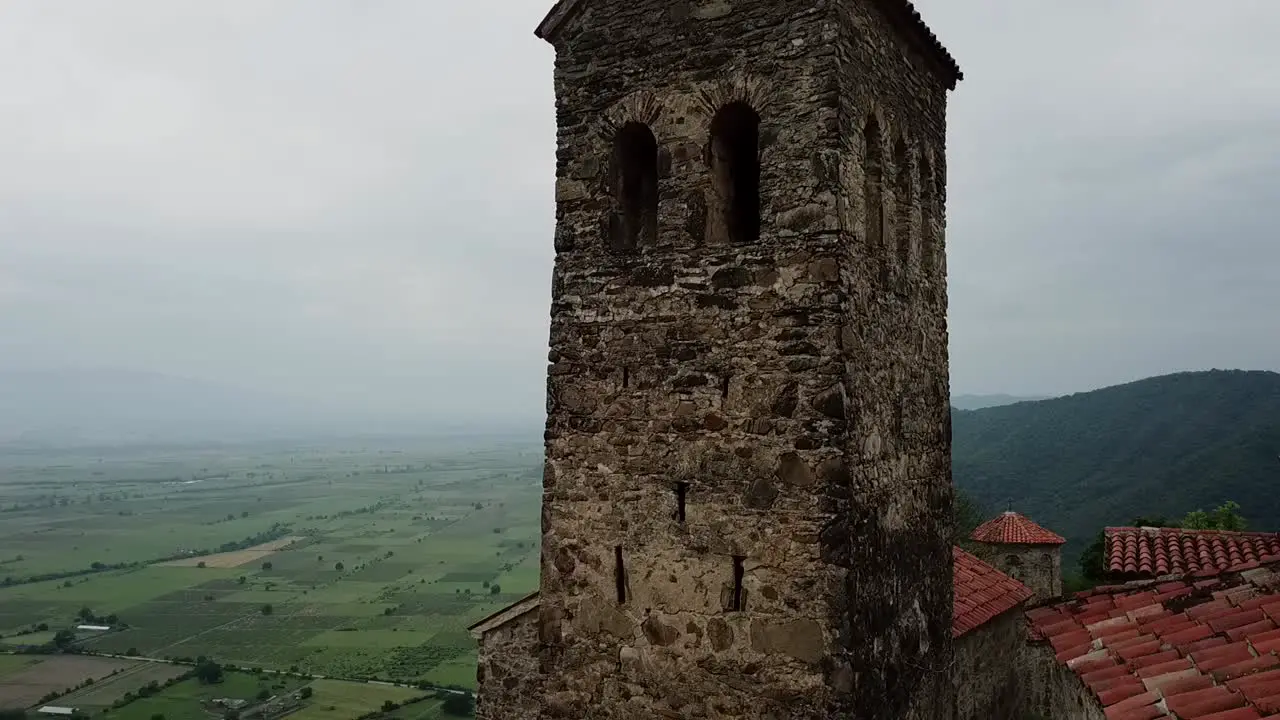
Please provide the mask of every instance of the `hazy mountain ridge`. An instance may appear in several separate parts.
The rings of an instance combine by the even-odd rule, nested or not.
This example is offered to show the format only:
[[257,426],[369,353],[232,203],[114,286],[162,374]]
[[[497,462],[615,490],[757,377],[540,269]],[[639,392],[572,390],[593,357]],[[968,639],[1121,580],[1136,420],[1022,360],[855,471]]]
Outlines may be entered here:
[[953,410],[953,470],[955,483],[989,510],[1004,508],[1007,503],[1067,537],[1077,550],[1107,524],[1122,524],[1138,514],[1180,515],[1194,509],[1211,507],[1228,498],[1240,502],[1253,528],[1280,531],[1280,416],[1280,374],[1272,372],[1215,370],[1168,375],[1058,398],[976,410]]
[[1018,403],[1048,399],[1048,396],[1018,396],[1006,394],[962,394],[953,396],[951,400],[952,407],[963,410],[974,410],[1014,404]]
[[430,416],[392,416],[359,411],[206,381],[131,370],[76,370],[0,371],[0,444],[24,447],[57,447],[148,443],[233,442],[279,438],[492,431],[499,434],[516,430],[536,435],[536,424],[514,422],[477,425],[473,422],[452,423]]

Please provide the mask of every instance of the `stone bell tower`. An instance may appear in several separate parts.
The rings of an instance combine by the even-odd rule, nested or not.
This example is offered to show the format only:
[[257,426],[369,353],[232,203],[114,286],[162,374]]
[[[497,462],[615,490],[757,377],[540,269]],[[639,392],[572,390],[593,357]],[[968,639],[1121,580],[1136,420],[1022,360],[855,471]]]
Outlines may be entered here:
[[538,626],[543,718],[949,718],[955,710],[949,667],[951,653],[950,440],[944,233],[946,99],[961,71],[906,0],[561,0],[537,31],[554,46],[558,132],[555,243]]

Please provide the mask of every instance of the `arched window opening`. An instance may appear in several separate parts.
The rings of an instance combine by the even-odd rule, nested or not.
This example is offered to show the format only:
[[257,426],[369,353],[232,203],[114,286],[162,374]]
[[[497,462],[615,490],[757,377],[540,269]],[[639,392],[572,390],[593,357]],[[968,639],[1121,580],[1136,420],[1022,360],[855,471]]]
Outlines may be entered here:
[[611,241],[615,250],[630,250],[642,243],[656,241],[658,198],[658,145],[652,132],[644,123],[628,122],[615,135],[614,152],[618,221],[614,223]]
[[935,218],[935,181],[931,164],[926,156],[922,155],[920,175],[921,185],[921,250],[920,261],[922,269],[926,274],[932,272],[936,264],[936,255],[937,251],[934,226]]
[[1013,578],[1021,581],[1023,576],[1021,559],[1015,555],[1006,555],[1004,571]]
[[750,243],[758,240],[760,229],[760,208],[759,115],[745,102],[733,102],[721,108],[712,121],[710,129],[710,161],[716,217],[719,224],[716,235],[733,243]]
[[873,115],[868,120],[864,128],[864,200],[866,204],[864,219],[864,230],[866,243],[874,251],[884,249],[883,166],[882,134],[877,118]]
[[903,139],[899,136],[894,145],[894,162],[895,182],[894,193],[895,215],[894,232],[899,265],[903,270],[909,266],[912,252],[912,214],[914,199],[914,185],[907,148]]

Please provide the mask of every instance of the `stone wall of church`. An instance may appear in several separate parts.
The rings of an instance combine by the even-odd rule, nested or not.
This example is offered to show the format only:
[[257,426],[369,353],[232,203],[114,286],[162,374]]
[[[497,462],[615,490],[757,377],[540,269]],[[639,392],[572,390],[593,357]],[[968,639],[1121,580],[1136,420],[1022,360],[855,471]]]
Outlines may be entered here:
[[535,608],[483,634],[480,640],[477,669],[476,720],[517,720],[537,718],[540,710],[543,691],[538,652],[538,614]]
[[1052,647],[1046,642],[1031,642],[1023,644],[1017,660],[1022,669],[1023,697],[1021,713],[1015,717],[1031,720],[1105,720],[1105,714],[1094,696],[1074,672],[1056,660]]
[[1020,662],[1026,638],[1023,607],[1020,605],[995,618],[985,625],[962,636],[956,640],[953,678],[956,686],[958,720],[990,720],[1000,718],[1024,720],[1017,712],[1023,704],[1025,695],[1024,674]]

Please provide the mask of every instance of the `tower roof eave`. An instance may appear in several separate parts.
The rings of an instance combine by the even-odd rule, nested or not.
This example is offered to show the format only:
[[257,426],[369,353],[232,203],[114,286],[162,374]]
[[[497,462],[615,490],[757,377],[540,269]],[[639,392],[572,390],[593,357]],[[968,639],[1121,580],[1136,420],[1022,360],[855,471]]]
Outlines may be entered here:
[[[874,0],[875,3],[909,40],[917,45],[921,52],[934,63],[949,89],[954,89],[963,78],[963,73],[957,62],[925,22],[910,0]],[[534,31],[536,36],[551,43],[563,23],[584,4],[585,0],[558,0]]]
[[558,0],[548,13],[535,29],[535,36],[548,42],[553,42],[554,36],[562,23],[581,5],[582,0]]

